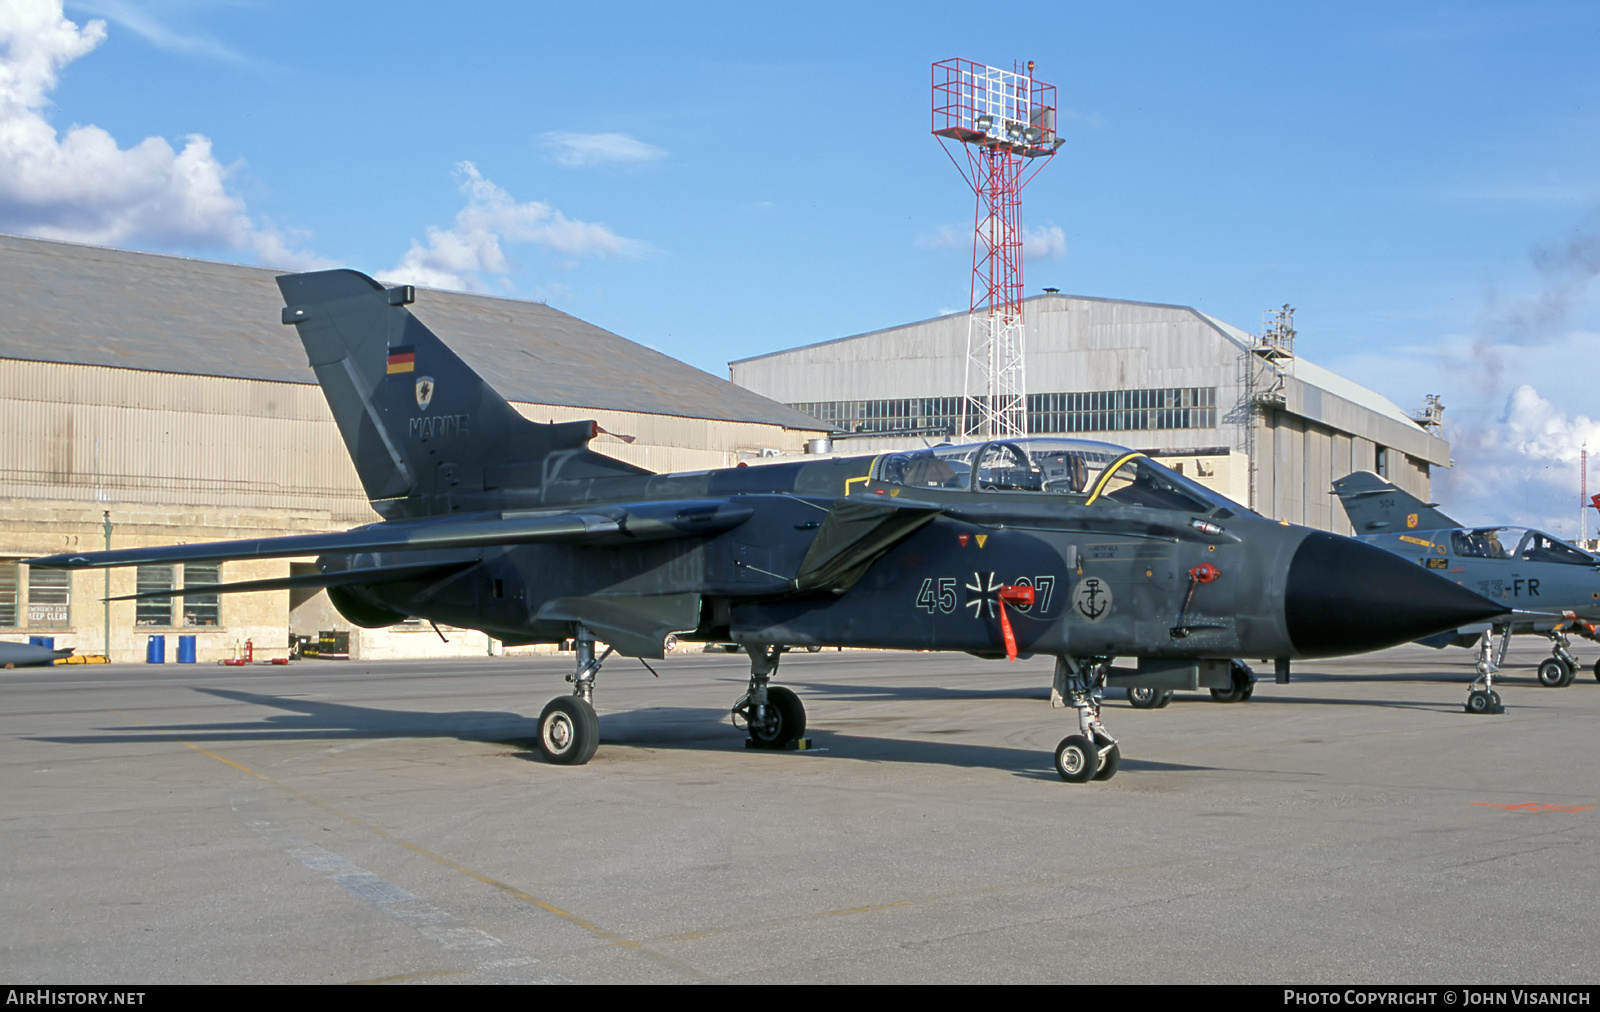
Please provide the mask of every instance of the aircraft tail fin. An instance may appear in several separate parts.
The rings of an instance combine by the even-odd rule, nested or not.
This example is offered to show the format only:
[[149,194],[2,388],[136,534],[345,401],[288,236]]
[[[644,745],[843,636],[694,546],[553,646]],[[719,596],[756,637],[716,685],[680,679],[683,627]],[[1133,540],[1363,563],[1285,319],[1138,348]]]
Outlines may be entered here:
[[1333,482],[1333,490],[1343,506],[1356,535],[1403,532],[1407,530],[1438,530],[1463,526],[1437,509],[1435,504],[1426,503],[1371,472],[1359,471]]
[[524,418],[405,307],[416,298],[412,286],[389,288],[354,270],[332,270],[277,277],[286,304],[282,322],[295,326],[370,501],[386,517],[426,515],[450,511],[496,487],[534,487],[552,478],[643,474],[647,471],[586,449],[599,430],[593,421],[541,424]]

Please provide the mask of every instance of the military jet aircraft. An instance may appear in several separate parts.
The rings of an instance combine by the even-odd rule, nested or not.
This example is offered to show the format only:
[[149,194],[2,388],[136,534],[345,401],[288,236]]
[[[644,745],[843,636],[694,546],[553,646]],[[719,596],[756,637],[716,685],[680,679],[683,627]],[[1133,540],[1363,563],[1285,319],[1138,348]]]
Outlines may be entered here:
[[351,623],[374,628],[415,616],[483,631],[508,643],[570,642],[576,654],[572,693],[551,700],[538,721],[537,746],[552,764],[588,762],[600,738],[593,700],[597,672],[609,654],[657,659],[678,640],[741,644],[751,658],[748,691],[732,706],[755,748],[782,748],[803,736],[807,713],[795,692],[770,683],[786,647],[839,646],[966,651],[986,658],[1054,654],[1056,686],[1076,710],[1078,727],[1054,751],[1058,774],[1072,783],[1113,776],[1121,751],[1100,720],[1100,692],[1115,656],[1135,659],[1126,684],[1187,688],[1231,685],[1229,657],[1273,657],[1285,673],[1290,659],[1345,654],[1390,646],[1497,614],[1500,605],[1360,541],[1267,521],[1141,455],[1104,444],[1065,439],[1013,439],[854,458],[805,460],[678,474],[656,474],[590,450],[594,422],[536,424],[514,410],[406,308],[416,297],[410,285],[387,289],[356,271],[338,270],[279,277],[284,323],[295,325],[373,507],[384,520],[343,533],[51,556],[29,565],[83,567],[316,555],[319,573],[215,586],[218,593],[321,586]]
[[[1503,604],[1505,613],[1492,619],[1483,632],[1471,627],[1422,639],[1428,646],[1479,646],[1478,679],[1469,691],[1468,710],[1487,713],[1500,707],[1491,679],[1502,663],[1510,634],[1539,634],[1552,640],[1552,655],[1538,665],[1539,682],[1552,688],[1571,685],[1578,663],[1569,651],[1571,632],[1596,640],[1596,622],[1600,622],[1600,558],[1535,529],[1504,526],[1467,527],[1375,474],[1363,470],[1337,480],[1333,486],[1358,537],[1417,563]],[[1600,680],[1599,660],[1593,670]]]
[[74,648],[58,648],[11,642],[0,642],[0,668],[6,668],[52,664],[58,659],[69,657],[73,654]]

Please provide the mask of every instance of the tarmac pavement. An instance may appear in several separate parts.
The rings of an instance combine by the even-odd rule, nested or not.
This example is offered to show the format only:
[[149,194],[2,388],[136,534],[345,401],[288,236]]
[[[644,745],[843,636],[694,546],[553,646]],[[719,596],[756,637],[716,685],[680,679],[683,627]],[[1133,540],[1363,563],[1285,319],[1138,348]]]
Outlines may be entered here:
[[1004,983],[1016,982],[1593,983],[1600,979],[1597,849],[1600,683],[1586,667],[1569,689],[1541,688],[1533,677],[1545,640],[1514,639],[1497,717],[1463,713],[1471,653],[1410,647],[1350,660],[1296,663],[1293,685],[1273,685],[1269,664],[1251,702],[1219,705],[1205,693],[1181,693],[1164,710],[1136,711],[1111,689],[1103,718],[1123,749],[1122,771],[1110,782],[1069,786],[1052,769],[1055,742],[1075,729],[1070,711],[1048,706],[1049,658],[1007,664],[938,654],[789,653],[776,677],[805,700],[814,751],[748,752],[727,713],[748,677],[742,657],[697,653],[643,665],[613,657],[597,679],[602,746],[587,767],[551,767],[526,746],[543,703],[565,690],[566,660],[492,658],[426,662],[305,661],[286,667],[111,665],[0,670],[0,979],[16,984],[447,982]]

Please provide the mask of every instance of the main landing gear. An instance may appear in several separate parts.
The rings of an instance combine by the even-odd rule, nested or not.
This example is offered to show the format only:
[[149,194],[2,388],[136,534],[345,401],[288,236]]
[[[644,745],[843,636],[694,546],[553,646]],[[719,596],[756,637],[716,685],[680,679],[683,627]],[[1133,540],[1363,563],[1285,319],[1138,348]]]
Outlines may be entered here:
[[599,741],[599,724],[592,702],[595,677],[602,664],[612,651],[610,647],[597,659],[594,648],[594,636],[580,626],[575,637],[577,660],[576,671],[567,679],[574,684],[573,694],[552,699],[542,711],[538,725],[537,747],[549,763],[564,765],[583,765],[593,757]]
[[[1225,688],[1210,688],[1210,693],[1216,701],[1224,703],[1235,703],[1249,700],[1253,694],[1256,678],[1251,668],[1242,661],[1235,660],[1230,663],[1230,685]],[[1129,687],[1126,691],[1130,706],[1140,709],[1157,709],[1169,705],[1173,696],[1173,690],[1142,687]]]
[[731,708],[735,719],[744,723],[749,735],[746,747],[759,749],[776,750],[792,747],[803,739],[806,725],[806,714],[803,704],[793,691],[784,687],[769,685],[770,677],[777,668],[783,651],[779,646],[751,646],[746,648],[751,660],[751,672],[749,688]]
[[[1563,630],[1552,630],[1544,634],[1552,641],[1552,656],[1541,662],[1538,668],[1538,678],[1541,684],[1547,687],[1566,687],[1572,685],[1578,665],[1568,650],[1571,640]],[[1600,662],[1597,662],[1597,677],[1600,677]]]
[[1070,783],[1082,783],[1091,780],[1108,780],[1114,776],[1120,766],[1120,748],[1098,719],[1107,663],[1103,658],[1077,658],[1058,656],[1055,670],[1055,689],[1078,714],[1079,733],[1062,738],[1055,751],[1055,767],[1062,779]]
[[1247,701],[1252,697],[1256,679],[1251,668],[1241,660],[1233,660],[1230,664],[1230,686],[1226,688],[1213,688],[1209,690],[1213,698],[1218,702],[1229,703]]
[[1166,707],[1172,701],[1173,689],[1159,689],[1139,686],[1126,689],[1128,703],[1134,708],[1143,709],[1156,709]]
[[1499,695],[1492,687],[1492,678],[1503,662],[1508,647],[1510,636],[1510,626],[1492,627],[1484,633],[1479,643],[1476,667],[1478,676],[1470,686],[1465,711],[1472,714],[1499,714],[1505,711]]

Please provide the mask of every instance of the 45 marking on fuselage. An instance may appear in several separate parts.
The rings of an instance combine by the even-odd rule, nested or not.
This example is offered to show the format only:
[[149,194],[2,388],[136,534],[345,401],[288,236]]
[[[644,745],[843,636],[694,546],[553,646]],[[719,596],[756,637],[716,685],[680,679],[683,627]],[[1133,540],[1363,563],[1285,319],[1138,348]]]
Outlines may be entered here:
[[[931,614],[953,614],[958,606],[957,591],[963,580],[955,577],[931,577],[924,580],[916,593],[915,605]],[[974,617],[992,616],[998,592],[1004,584],[996,580],[993,573],[981,574],[975,573],[965,585],[967,596],[966,606],[972,609]],[[1013,586],[1028,586],[1035,589],[1034,603],[1030,605],[1010,604],[1017,612],[1031,615],[1036,607],[1039,616],[1049,613],[1057,578],[1053,575],[1017,576],[1009,584]]]

